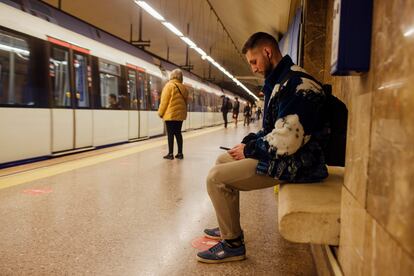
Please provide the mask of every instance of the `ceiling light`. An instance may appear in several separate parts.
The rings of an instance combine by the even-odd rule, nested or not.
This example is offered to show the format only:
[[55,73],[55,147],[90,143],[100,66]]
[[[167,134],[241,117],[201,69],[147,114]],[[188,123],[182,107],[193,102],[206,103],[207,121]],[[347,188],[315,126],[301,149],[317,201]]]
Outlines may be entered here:
[[148,4],[144,1],[141,1],[135,0],[135,3],[138,5],[155,18],[160,21],[165,21],[164,17],[161,15],[154,9]]
[[184,42],[192,48],[196,48],[197,47],[195,43],[188,38],[186,37],[180,37]]
[[210,63],[214,63],[215,62],[214,59],[209,56],[206,56],[206,58]]
[[202,57],[203,58],[204,56],[204,60],[205,59],[207,55],[205,51],[204,51],[200,48],[199,47],[195,47],[194,50],[198,52]]
[[[192,40],[187,37],[185,37],[181,31],[177,29],[174,25],[170,23],[165,21],[164,17],[160,14],[148,4],[144,1],[133,0],[138,5],[147,12],[162,23],[166,27],[172,32],[185,42],[189,47],[194,49],[198,53],[200,54],[203,60],[207,60],[239,86],[240,86],[249,94],[257,100],[260,99],[255,95],[246,87],[238,80],[223,67],[218,63],[211,57],[207,55],[205,51],[197,46]],[[406,36],[411,35],[414,31],[412,29],[404,34]]]
[[168,22],[163,22],[161,23],[165,26],[175,34],[180,37],[184,36],[182,32],[178,30],[175,26]]
[[404,33],[404,37],[406,37],[410,36],[414,34],[414,28],[411,28]]
[[16,53],[25,55],[29,55],[31,53],[27,50],[26,50],[15,47],[7,46],[9,45],[0,44],[0,48],[1,50],[10,51],[16,52]]

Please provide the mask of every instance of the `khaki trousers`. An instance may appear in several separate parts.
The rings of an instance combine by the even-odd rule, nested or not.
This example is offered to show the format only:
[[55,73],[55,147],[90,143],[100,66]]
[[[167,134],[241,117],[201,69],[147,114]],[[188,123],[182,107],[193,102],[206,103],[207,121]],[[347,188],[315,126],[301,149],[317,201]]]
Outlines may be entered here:
[[226,152],[218,157],[215,165],[210,171],[207,178],[207,190],[215,209],[222,239],[234,239],[241,236],[239,195],[239,191],[249,191],[271,187],[280,183],[277,180],[265,175],[260,175],[256,174],[256,168],[258,160],[248,158],[240,160],[235,160]]

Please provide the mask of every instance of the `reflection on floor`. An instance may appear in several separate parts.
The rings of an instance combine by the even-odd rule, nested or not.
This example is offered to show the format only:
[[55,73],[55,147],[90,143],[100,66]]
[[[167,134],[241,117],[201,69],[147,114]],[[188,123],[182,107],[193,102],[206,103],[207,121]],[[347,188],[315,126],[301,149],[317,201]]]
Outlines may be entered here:
[[[141,142],[129,147],[136,150],[120,156],[118,151],[112,151],[81,159],[82,165],[75,166],[71,163],[71,169],[59,171],[52,165],[40,175],[34,170],[26,173],[25,177],[7,188],[0,189],[0,275],[30,274],[37,275],[72,275],[76,274],[109,275],[303,275],[316,275],[309,246],[287,242],[277,232],[277,204],[272,189],[241,193],[242,222],[245,233],[248,260],[240,262],[212,265],[198,263],[195,258],[196,250],[191,245],[191,241],[202,235],[203,228],[216,226],[215,214],[205,188],[205,178],[217,155],[221,153],[219,146],[231,146],[239,142],[248,131],[255,131],[255,127],[217,128],[199,135],[188,135],[184,142],[184,160],[162,160],[166,150],[165,142],[138,151]],[[158,143],[166,138],[144,142],[145,144]]]

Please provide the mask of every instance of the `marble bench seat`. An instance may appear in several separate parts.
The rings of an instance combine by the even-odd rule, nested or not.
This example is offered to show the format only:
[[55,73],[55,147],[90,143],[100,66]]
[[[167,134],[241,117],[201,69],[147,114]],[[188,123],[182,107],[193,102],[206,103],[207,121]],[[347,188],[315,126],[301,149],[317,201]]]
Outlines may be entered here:
[[343,181],[344,167],[329,167],[329,177],[322,182],[318,183],[296,184],[285,184],[281,185],[279,193],[278,216],[279,230],[281,235],[286,239],[293,242],[318,244],[339,245],[340,219],[341,192]]

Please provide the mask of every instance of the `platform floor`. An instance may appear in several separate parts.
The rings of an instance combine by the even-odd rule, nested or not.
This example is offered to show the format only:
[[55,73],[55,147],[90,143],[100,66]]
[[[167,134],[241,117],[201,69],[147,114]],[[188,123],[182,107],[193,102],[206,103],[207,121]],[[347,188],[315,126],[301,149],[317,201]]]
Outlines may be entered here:
[[216,218],[205,187],[205,178],[216,157],[223,151],[217,147],[235,145],[250,131],[255,131],[256,126],[237,128],[215,127],[186,133],[184,140],[184,160],[165,160],[161,158],[167,151],[165,136],[158,138],[89,153],[66,157],[22,167],[25,172],[17,173],[17,168],[0,171],[0,211],[0,275],[317,275],[308,245],[290,243],[280,236],[277,229],[277,204],[272,188],[263,190],[241,193],[241,217],[246,239],[247,261],[221,264],[203,264],[196,261],[196,251],[190,242],[201,235],[204,228],[216,226]]

